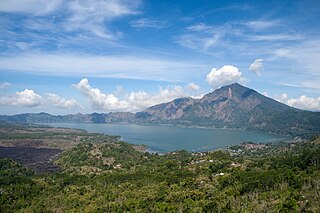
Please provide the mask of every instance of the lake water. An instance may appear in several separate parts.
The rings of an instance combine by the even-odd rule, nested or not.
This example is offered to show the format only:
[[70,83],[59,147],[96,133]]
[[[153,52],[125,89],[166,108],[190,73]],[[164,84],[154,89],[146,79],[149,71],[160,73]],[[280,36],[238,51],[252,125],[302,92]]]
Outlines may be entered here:
[[166,152],[178,150],[197,151],[205,151],[212,150],[230,145],[237,144],[244,142],[250,141],[258,143],[264,143],[281,141],[286,139],[285,137],[272,134],[268,134],[254,131],[224,129],[197,128],[193,128],[169,126],[148,125],[128,124],[103,124],[81,123],[52,123],[51,126],[83,129],[89,132],[96,133],[101,133],[113,135],[118,135],[122,137],[122,140],[134,144],[143,144],[148,146],[150,151],[161,152]]

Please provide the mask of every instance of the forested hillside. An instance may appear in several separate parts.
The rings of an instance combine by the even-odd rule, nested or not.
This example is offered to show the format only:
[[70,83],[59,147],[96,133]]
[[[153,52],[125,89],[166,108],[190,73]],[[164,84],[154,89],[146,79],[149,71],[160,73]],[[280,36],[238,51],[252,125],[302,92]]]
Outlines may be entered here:
[[[138,147],[119,141],[114,138],[97,134],[91,134],[86,137],[85,133],[72,131],[72,133],[65,133],[68,137],[65,142],[69,141],[75,143],[70,147],[66,148],[54,162],[60,167],[59,171],[39,174],[9,159],[4,158],[0,159],[0,212],[7,212],[320,212],[320,137],[308,142],[282,143],[265,145],[246,143],[211,152],[199,153],[189,153],[185,151],[179,151],[161,155],[145,152],[143,147]],[[19,140],[19,133],[8,134],[7,139],[11,134],[11,140]],[[48,133],[38,134],[38,139]],[[54,137],[54,132],[50,135],[45,137]]]

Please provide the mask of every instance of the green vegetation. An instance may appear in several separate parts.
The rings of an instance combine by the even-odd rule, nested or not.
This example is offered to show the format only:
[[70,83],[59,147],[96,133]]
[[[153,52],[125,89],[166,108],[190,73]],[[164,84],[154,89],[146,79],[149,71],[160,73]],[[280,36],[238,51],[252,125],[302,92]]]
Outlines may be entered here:
[[71,133],[69,140],[73,141],[72,137],[82,136],[87,139],[64,151],[56,162],[61,168],[60,172],[45,174],[35,174],[31,171],[9,159],[0,159],[0,212],[267,212],[320,212],[320,138],[315,138],[309,142],[305,142],[270,144],[266,146],[248,146],[244,144],[230,147],[225,150],[203,153],[189,153],[185,151],[179,151],[162,155],[144,152],[129,144],[114,140],[107,140],[108,136],[96,134],[88,134],[86,138],[85,133]]
[[64,150],[69,149],[75,146],[80,143],[90,142],[93,143],[111,143],[119,141],[120,137],[101,134],[91,133],[87,133],[86,131],[77,129],[55,128],[48,126],[32,124],[21,123],[15,123],[1,122],[0,120],[0,146],[9,147],[29,147],[56,148]]

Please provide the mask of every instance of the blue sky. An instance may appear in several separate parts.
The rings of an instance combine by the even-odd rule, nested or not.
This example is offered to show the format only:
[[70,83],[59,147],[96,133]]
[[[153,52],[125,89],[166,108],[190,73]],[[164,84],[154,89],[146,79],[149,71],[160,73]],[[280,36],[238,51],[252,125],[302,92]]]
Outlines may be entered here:
[[0,114],[12,114],[43,111],[55,114],[103,112],[118,111],[140,111],[151,105],[186,96],[198,98],[202,95],[227,84],[238,82],[285,103],[298,108],[320,111],[320,4],[319,0],[289,1],[173,1],[87,0],[0,0]]

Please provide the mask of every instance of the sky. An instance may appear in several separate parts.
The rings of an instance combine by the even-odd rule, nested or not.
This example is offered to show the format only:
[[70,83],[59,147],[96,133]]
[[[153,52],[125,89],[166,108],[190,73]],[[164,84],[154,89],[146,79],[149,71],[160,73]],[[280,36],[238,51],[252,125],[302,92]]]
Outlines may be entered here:
[[54,114],[64,114],[123,111],[138,112],[150,106],[182,97],[200,98],[204,95],[222,86],[237,82],[253,89],[267,96],[297,108],[320,112],[320,0],[310,0],[223,1],[217,0],[95,0],[0,0],[0,114],[16,114],[30,112],[46,112]]

